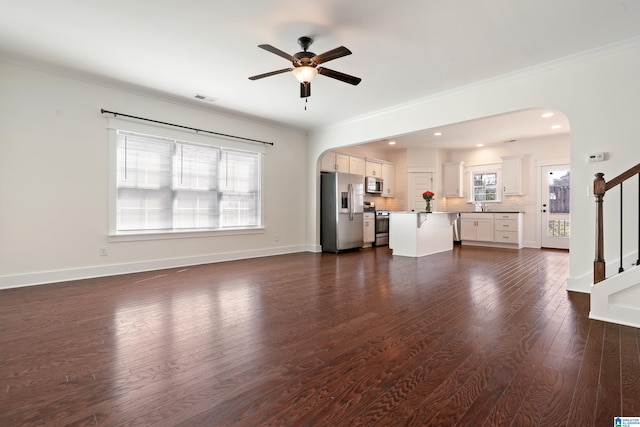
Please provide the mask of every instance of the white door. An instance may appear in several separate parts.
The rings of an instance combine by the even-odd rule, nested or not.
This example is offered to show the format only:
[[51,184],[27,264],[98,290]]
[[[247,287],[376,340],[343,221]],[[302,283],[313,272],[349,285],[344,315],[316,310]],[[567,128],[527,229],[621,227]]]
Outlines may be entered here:
[[[426,202],[422,196],[425,191],[430,191],[435,192],[433,185],[433,172],[423,172],[415,173],[413,172],[408,174],[409,175],[408,210],[424,211],[426,207]],[[431,202],[433,212],[436,211],[437,203],[436,197]]]
[[546,166],[542,167],[541,216],[541,246],[548,248],[569,249],[570,229],[570,165],[558,165],[556,166]]

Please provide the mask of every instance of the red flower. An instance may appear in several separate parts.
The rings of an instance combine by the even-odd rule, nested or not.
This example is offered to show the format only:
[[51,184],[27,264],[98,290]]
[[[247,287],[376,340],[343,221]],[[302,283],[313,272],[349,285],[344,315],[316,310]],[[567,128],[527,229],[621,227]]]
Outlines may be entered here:
[[424,199],[428,201],[432,199],[435,195],[436,194],[430,191],[424,191],[422,195]]

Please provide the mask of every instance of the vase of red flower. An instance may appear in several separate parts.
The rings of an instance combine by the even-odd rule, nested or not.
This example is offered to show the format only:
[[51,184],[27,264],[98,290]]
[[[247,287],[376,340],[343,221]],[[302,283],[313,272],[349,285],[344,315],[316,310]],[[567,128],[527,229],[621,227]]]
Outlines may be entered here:
[[431,212],[431,201],[434,197],[435,195],[433,192],[429,191],[424,191],[422,195],[426,203],[426,209],[425,207],[426,212]]

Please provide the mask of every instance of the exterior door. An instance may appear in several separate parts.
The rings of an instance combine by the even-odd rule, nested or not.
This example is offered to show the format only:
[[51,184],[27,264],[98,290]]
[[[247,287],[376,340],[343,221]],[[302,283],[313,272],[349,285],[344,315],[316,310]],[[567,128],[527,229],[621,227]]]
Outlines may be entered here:
[[[431,191],[435,192],[433,186],[433,172],[413,172],[409,174],[409,185],[408,210],[425,211],[426,203],[422,195],[426,191]],[[436,211],[437,201],[434,197],[432,201],[432,210]]]
[[541,216],[541,246],[546,248],[569,249],[570,229],[570,165],[557,165],[555,166],[546,166],[542,167]]

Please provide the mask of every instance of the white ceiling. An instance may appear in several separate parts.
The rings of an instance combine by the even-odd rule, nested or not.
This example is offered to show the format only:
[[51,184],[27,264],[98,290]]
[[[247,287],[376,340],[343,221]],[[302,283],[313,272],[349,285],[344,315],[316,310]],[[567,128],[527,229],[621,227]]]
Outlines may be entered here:
[[[0,58],[142,91],[212,109],[235,112],[306,130],[358,117],[441,92],[640,36],[640,0],[450,0],[266,0],[244,1],[198,0],[107,0],[0,0]],[[363,79],[357,87],[323,76],[315,77],[306,112],[297,82],[290,72],[251,82],[247,77],[288,67],[291,63],[256,46],[268,43],[292,55],[301,50],[296,41],[303,34],[315,38],[310,50],[319,54],[344,44],[353,54],[322,65]],[[454,142],[492,142],[536,136],[548,131],[550,120],[540,120],[540,110],[492,120],[490,127],[483,120],[445,129],[447,133],[434,144],[442,144],[447,138]],[[401,141],[426,143],[434,137],[431,130],[423,134],[404,137]],[[193,99],[197,93],[217,99],[212,103]],[[562,122],[564,132],[568,131],[567,119],[558,114],[554,118]],[[127,113],[142,116],[145,112],[133,111]]]

